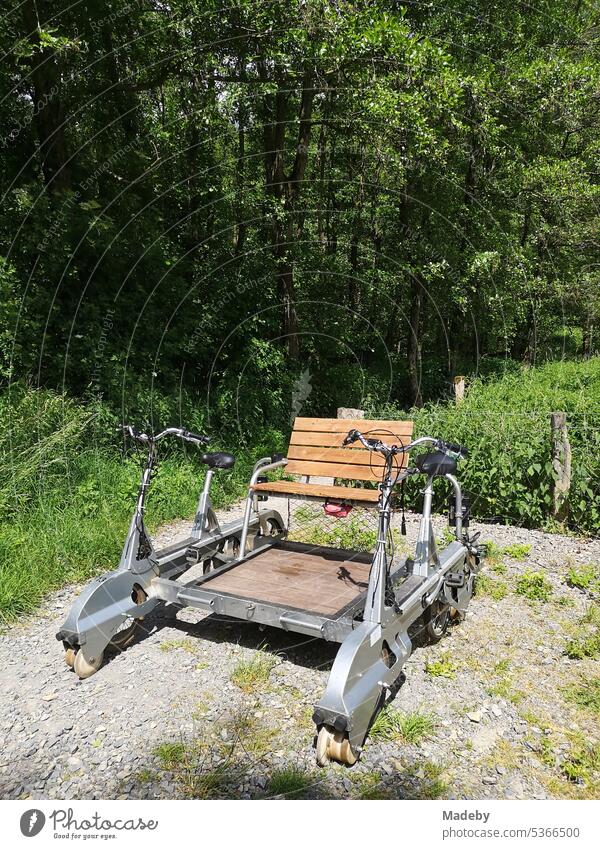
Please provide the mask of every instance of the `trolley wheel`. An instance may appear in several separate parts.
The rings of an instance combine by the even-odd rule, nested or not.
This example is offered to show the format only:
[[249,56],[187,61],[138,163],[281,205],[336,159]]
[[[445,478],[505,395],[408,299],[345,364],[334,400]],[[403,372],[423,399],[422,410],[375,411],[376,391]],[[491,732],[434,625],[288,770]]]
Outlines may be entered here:
[[425,628],[427,636],[430,642],[437,643],[444,635],[447,631],[451,616],[451,609],[449,605],[435,600],[426,613],[426,623]]
[[[218,549],[219,553],[224,555],[228,558],[234,559],[239,556],[240,546],[240,539],[237,537],[229,537],[220,543]],[[203,574],[207,574],[224,565],[224,561],[218,557],[212,557],[202,562]]]
[[[132,643],[144,618],[143,616],[128,618],[121,627],[112,637],[109,644],[111,648],[122,651]],[[147,594],[140,586],[136,585],[132,592],[132,599],[137,604],[143,604],[147,598]]]
[[70,647],[65,650],[65,662],[70,668],[74,667],[76,652],[75,648]]
[[75,655],[73,669],[80,679],[85,679],[92,676],[94,674],[99,670],[102,664],[104,656],[104,651],[100,652],[98,656],[89,662],[85,658],[80,649]]
[[316,754],[317,764],[322,767],[326,766],[331,759],[350,766],[354,765],[358,759],[358,753],[354,750],[350,743],[347,734],[337,730],[327,725],[323,725],[319,731],[316,746]]

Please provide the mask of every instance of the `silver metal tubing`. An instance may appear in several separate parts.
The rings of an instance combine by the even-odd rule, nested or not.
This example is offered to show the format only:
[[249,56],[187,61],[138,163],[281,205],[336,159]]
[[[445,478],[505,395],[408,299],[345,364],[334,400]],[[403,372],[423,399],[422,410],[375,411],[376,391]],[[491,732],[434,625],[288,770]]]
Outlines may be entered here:
[[462,542],[462,492],[458,481],[452,474],[446,474],[445,476],[453,485],[455,496],[455,513],[456,517],[455,530],[456,539]]
[[209,498],[209,493],[214,471],[212,468],[207,468],[203,488],[200,494],[193,526],[192,532],[194,536],[201,537],[205,527],[208,512]]
[[420,522],[415,554],[414,574],[427,577],[429,573],[429,565],[432,554],[432,540],[431,513],[433,493],[433,476],[428,478],[425,488],[422,490],[423,500],[422,514]]
[[272,462],[270,457],[260,458],[255,465],[250,479],[243,520],[238,561],[244,559],[250,518],[254,501],[254,496],[253,487],[261,473],[275,469],[286,465],[288,461],[286,458],[276,462]]

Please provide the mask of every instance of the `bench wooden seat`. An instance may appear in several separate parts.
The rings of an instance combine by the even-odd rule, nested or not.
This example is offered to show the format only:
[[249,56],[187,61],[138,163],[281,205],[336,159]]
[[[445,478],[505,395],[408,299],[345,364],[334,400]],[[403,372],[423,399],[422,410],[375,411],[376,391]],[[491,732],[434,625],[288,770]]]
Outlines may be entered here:
[[379,489],[355,488],[334,485],[305,483],[298,481],[281,480],[272,482],[255,484],[253,488],[256,491],[265,491],[273,494],[292,495],[329,499],[351,500],[371,502],[377,502],[379,497]]
[[[292,496],[307,497],[377,503],[379,496],[378,488],[353,487],[322,482],[310,482],[310,478],[331,478],[339,480],[380,483],[385,459],[378,454],[371,452],[358,442],[345,448],[341,447],[343,439],[349,430],[356,428],[367,436],[380,439],[389,444],[407,444],[412,438],[413,423],[409,421],[329,419],[296,417],[287,453],[285,473],[304,477],[306,481],[284,480],[254,484],[254,491]],[[398,456],[399,467],[404,468],[408,461],[408,454]]]

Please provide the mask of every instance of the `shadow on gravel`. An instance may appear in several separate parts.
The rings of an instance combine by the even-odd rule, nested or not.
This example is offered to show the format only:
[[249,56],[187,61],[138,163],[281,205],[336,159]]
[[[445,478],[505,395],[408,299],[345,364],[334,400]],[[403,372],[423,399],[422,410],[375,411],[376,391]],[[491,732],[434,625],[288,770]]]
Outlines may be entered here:
[[263,648],[271,653],[283,656],[293,663],[309,668],[328,668],[333,662],[339,647],[336,643],[328,643],[320,639],[291,633],[278,629],[264,626],[216,614],[210,614],[198,622],[192,623],[180,619],[163,607],[159,607],[145,618],[140,635],[135,639],[138,643],[151,634],[166,628],[171,628],[192,639],[204,640],[217,644],[232,644],[251,649]]

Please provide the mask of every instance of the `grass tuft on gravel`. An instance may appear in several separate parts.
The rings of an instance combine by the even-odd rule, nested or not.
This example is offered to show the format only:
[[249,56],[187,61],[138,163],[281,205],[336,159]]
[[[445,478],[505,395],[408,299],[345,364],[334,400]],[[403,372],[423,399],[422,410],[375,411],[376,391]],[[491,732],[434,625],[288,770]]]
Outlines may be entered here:
[[550,598],[553,592],[553,588],[551,583],[542,572],[533,572],[527,571],[517,578],[515,592],[531,601],[547,602]]
[[298,798],[306,793],[311,785],[311,778],[304,770],[291,766],[274,771],[269,779],[268,788],[269,795],[275,797],[289,797]]
[[230,677],[232,682],[244,692],[249,694],[255,692],[268,683],[270,674],[272,670],[278,661],[276,656],[268,654],[264,650],[260,650],[254,657],[249,660],[239,660],[232,672]]
[[587,658],[596,659],[600,658],[600,605],[596,604],[591,604],[585,613],[574,627],[571,638],[568,641],[565,648],[565,653],[570,657],[574,659],[580,659]]
[[567,583],[574,588],[593,593],[600,593],[600,565],[591,563],[578,567],[574,567],[570,568],[567,574]]
[[495,601],[499,601],[505,598],[508,594],[509,590],[507,584],[503,581],[497,580],[485,574],[479,574],[476,579],[476,590],[477,594],[487,595]]
[[511,559],[522,560],[526,559],[529,555],[531,551],[531,545],[529,544],[516,543],[507,546],[502,549],[502,554],[511,558]]
[[600,678],[596,678],[589,681],[584,682],[579,685],[574,685],[565,689],[565,695],[568,701],[572,702],[594,714],[600,717]]
[[370,729],[369,737],[374,740],[383,740],[387,741],[398,740],[411,744],[416,744],[424,738],[431,736],[436,724],[433,716],[416,712],[404,714],[388,706],[379,713]]
[[160,761],[162,766],[167,769],[171,769],[176,766],[184,762],[186,757],[186,750],[184,744],[180,742],[170,742],[161,744],[155,748],[154,753]]
[[434,677],[442,677],[450,679],[454,679],[456,676],[457,667],[455,663],[450,657],[449,653],[442,654],[439,659],[427,661],[425,664],[425,672]]

